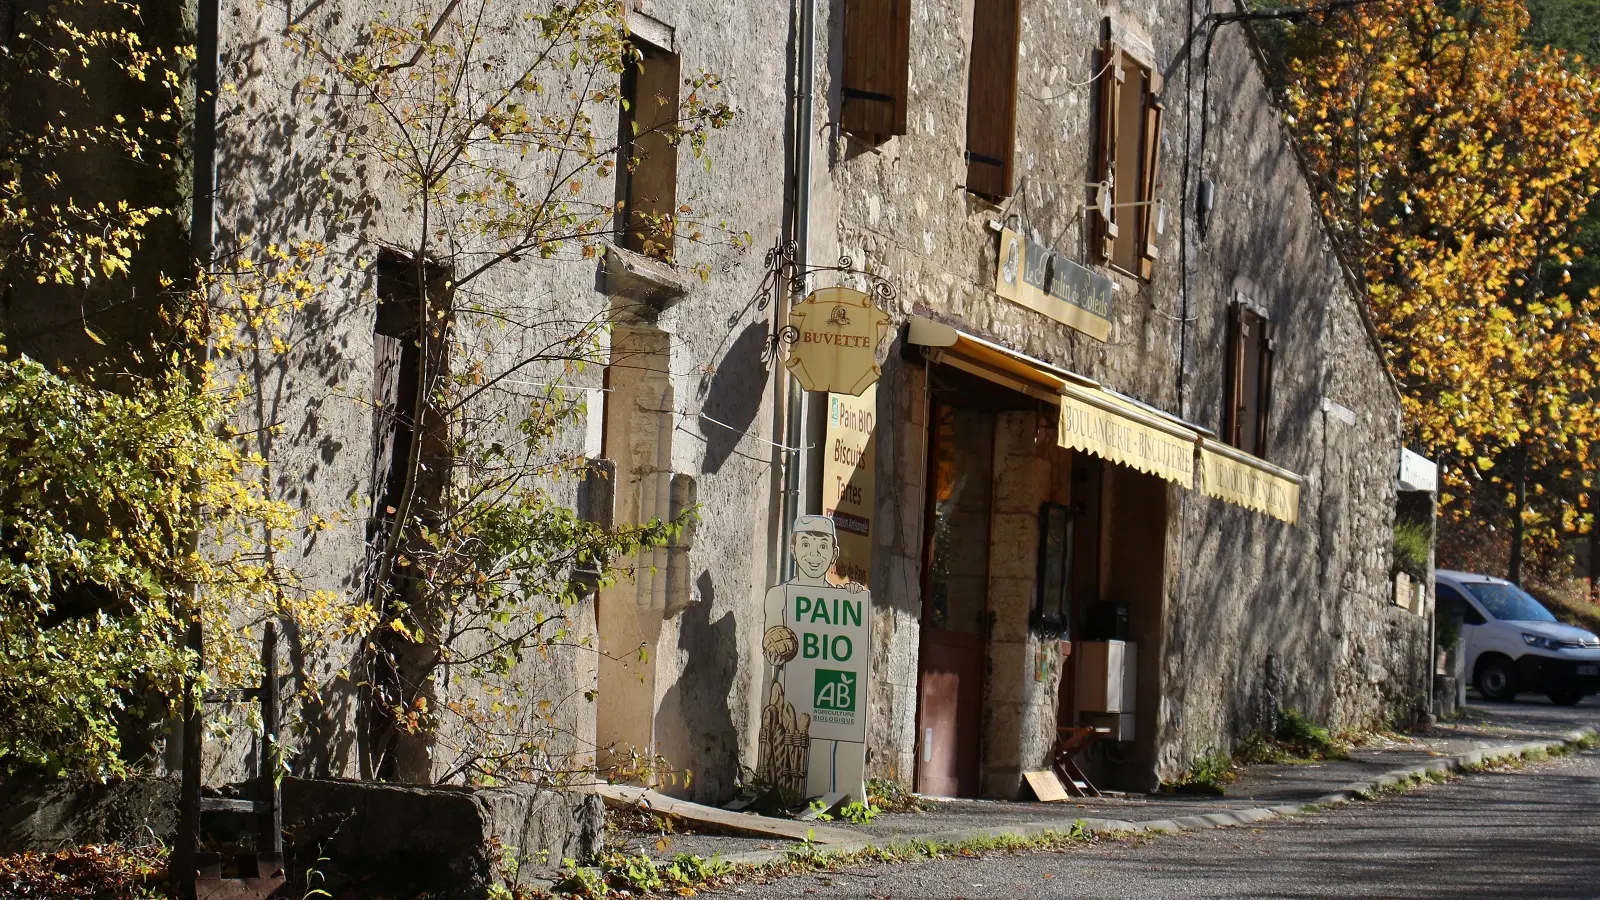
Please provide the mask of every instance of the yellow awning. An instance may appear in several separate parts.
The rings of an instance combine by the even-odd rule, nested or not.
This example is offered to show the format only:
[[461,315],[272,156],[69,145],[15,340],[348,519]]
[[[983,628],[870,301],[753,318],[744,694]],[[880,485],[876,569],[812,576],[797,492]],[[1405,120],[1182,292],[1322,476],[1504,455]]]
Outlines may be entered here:
[[1291,524],[1297,524],[1302,479],[1294,473],[1224,444],[1210,440],[1201,440],[1200,449],[1201,490],[1205,495],[1266,514]]
[[935,361],[962,369],[1022,393],[1060,405],[1057,444],[1093,454],[1192,489],[1194,476],[1194,450],[1200,434],[1175,417],[1117,394],[1084,377],[921,316],[911,318],[908,342],[936,349]]
[[1063,384],[1061,393],[1057,440],[1059,445],[1095,454],[1109,460],[1162,478],[1188,488],[1193,488],[1194,451],[1199,435],[1176,421],[1102,389]]

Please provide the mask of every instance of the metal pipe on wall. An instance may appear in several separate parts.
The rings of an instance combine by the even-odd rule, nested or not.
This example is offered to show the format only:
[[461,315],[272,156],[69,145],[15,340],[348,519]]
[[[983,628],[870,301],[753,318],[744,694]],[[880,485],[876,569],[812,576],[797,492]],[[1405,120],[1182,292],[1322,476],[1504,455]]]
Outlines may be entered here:
[[[809,218],[815,71],[815,0],[799,0],[798,61],[794,88],[795,106],[793,134],[795,167],[794,178],[793,231],[796,249],[794,264],[804,274],[809,262]],[[785,425],[784,475],[780,529],[780,562],[777,580],[781,582],[790,578],[792,565],[791,544],[794,517],[804,510],[805,501],[801,494],[806,457],[804,446],[807,433],[805,394],[793,377],[786,374],[787,386]],[[783,316],[787,325],[786,307]]]

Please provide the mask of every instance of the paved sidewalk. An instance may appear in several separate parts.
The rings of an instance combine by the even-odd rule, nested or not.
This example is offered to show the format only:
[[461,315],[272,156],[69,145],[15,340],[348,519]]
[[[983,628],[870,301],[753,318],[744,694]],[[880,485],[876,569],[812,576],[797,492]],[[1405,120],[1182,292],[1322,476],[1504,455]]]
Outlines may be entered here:
[[[1221,798],[1163,794],[1076,800],[1054,803],[978,800],[936,800],[922,813],[882,813],[870,823],[860,826],[838,821],[827,823],[829,828],[859,833],[862,843],[884,845],[911,838],[954,842],[998,830],[1036,832],[1048,828],[1068,829],[1076,819],[1087,819],[1103,829],[1130,825],[1150,829],[1212,827],[1262,820],[1291,812],[1393,778],[1396,771],[1459,763],[1463,754],[1498,756],[1524,744],[1557,744],[1580,728],[1600,726],[1600,708],[1593,701],[1580,708],[1500,704],[1471,706],[1463,719],[1430,727],[1396,738],[1377,738],[1352,753],[1352,759],[1303,764],[1250,766]],[[678,832],[664,836],[654,832],[613,832],[610,837],[613,848],[668,857],[680,852],[753,861],[776,856],[793,845],[774,839],[692,832],[689,823],[677,823]]]

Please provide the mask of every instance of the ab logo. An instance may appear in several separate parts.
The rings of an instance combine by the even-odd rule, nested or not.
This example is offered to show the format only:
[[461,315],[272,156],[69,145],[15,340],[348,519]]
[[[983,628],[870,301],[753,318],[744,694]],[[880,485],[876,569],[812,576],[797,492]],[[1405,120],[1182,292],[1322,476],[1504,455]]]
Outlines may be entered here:
[[815,690],[813,707],[817,710],[856,711],[856,674],[852,672],[819,668],[815,670]]

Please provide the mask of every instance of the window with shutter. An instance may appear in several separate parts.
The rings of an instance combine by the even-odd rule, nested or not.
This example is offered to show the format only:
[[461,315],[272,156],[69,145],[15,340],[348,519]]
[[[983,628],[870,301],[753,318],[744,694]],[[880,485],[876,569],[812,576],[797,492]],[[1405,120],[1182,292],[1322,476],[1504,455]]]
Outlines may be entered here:
[[1268,428],[1275,346],[1272,323],[1244,301],[1229,303],[1223,414],[1220,433],[1224,442],[1261,458],[1266,458],[1268,446]]
[[637,56],[624,68],[619,126],[617,181],[617,240],[627,250],[670,261],[673,253],[673,234],[676,205],[677,148],[673,140],[679,117],[680,62],[677,55],[637,38],[630,42]]
[[1157,240],[1162,224],[1157,198],[1160,181],[1160,140],[1164,111],[1162,75],[1109,39],[1103,46],[1098,63],[1103,71],[1098,80],[1097,181],[1110,186],[1109,215],[1096,211],[1096,243],[1103,261],[1146,279],[1151,278],[1158,255]]
[[991,198],[1007,197],[1012,194],[1015,135],[1015,120],[1020,28],[1020,0],[987,0],[975,4],[967,113],[967,190]]
[[907,107],[906,101],[909,67],[910,0],[846,0],[844,5],[843,38],[843,68],[841,80],[841,127],[846,131],[871,140],[906,133]]

